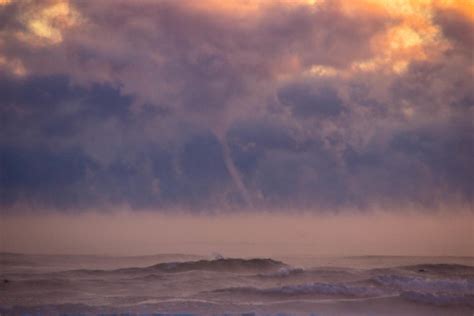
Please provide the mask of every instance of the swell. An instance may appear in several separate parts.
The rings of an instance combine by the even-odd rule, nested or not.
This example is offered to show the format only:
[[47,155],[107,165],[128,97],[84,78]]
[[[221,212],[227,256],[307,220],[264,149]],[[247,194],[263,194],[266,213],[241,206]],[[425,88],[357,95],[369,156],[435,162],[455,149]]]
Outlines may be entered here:
[[276,270],[288,266],[282,262],[267,258],[262,259],[258,258],[252,259],[228,258],[220,258],[218,259],[181,262],[161,263],[150,267],[147,269],[154,269],[166,272],[180,272],[198,270],[232,272],[247,272],[256,271],[254,272],[263,271]]
[[236,294],[254,296],[283,297],[305,297],[309,296],[338,297],[359,297],[363,298],[370,297],[374,297],[386,294],[385,292],[380,289],[373,286],[365,286],[352,284],[334,283],[304,283],[306,284],[290,285],[267,288],[245,287],[233,287],[214,290],[214,293]]
[[280,299],[313,299],[316,301],[324,301],[327,299],[372,299],[388,297],[398,297],[404,300],[417,303],[440,306],[465,306],[474,307],[474,293],[470,292],[458,292],[436,291],[431,292],[420,290],[395,290],[397,289],[358,284],[308,283],[304,284],[265,288],[247,287],[233,287],[218,289],[211,292],[211,294],[220,295],[225,295],[225,297],[230,297],[250,300],[266,298],[272,301]]
[[86,270],[88,269],[72,270],[61,272],[65,273],[81,275],[86,274],[96,275],[105,273],[108,274],[125,274],[148,273],[158,272],[169,273],[175,273],[193,271],[226,272],[242,272],[257,273],[277,271],[288,266],[282,262],[267,258],[242,259],[238,258],[218,258],[220,259],[175,262],[160,263],[146,267],[134,267],[111,270]]
[[400,269],[421,273],[432,274],[447,275],[451,276],[455,275],[464,276],[474,276],[474,266],[465,265],[459,264],[445,264],[442,263],[438,264],[422,264],[407,266],[400,267]]
[[466,294],[456,295],[445,293],[430,293],[410,291],[400,293],[400,297],[409,301],[433,305],[442,306],[446,306],[457,305],[474,307],[474,294]]
[[296,277],[335,277],[342,278],[344,277],[349,278],[355,276],[362,271],[345,268],[331,268],[327,267],[306,269],[296,267],[286,266],[274,271],[257,274],[257,278],[268,279],[280,279]]
[[405,291],[430,292],[441,292],[474,294],[474,279],[462,279],[458,278],[454,279],[448,278],[426,278],[417,276],[395,275],[381,275],[371,278],[370,281],[384,287]]

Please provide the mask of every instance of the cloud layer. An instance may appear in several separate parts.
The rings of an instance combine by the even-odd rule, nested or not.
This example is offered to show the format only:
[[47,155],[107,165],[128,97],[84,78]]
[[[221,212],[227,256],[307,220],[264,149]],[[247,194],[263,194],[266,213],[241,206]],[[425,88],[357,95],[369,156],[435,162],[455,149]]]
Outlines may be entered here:
[[290,1],[222,2],[144,1],[0,1],[0,97],[1,131],[0,140],[1,209],[59,209],[69,211],[126,205],[136,209],[169,210],[179,208],[201,212],[242,209],[286,210],[290,209],[329,210],[408,205],[426,209],[446,205],[454,207],[472,207],[474,170],[473,163],[473,74],[472,57],[474,26],[473,8],[464,1],[380,1]]

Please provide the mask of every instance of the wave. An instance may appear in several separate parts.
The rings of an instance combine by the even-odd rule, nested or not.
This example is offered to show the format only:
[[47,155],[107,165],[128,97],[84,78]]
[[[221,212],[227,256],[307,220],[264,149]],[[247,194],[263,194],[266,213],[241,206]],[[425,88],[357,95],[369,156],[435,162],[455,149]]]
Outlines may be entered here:
[[270,278],[275,277],[287,277],[295,275],[299,275],[303,274],[308,271],[302,268],[298,268],[287,266],[285,266],[280,268],[277,271],[259,274],[260,275],[257,276],[266,278],[266,277]]
[[130,278],[129,280],[139,281],[148,282],[161,281],[165,279],[165,276],[161,274],[145,274],[147,275],[142,275]]
[[383,286],[397,289],[405,291],[430,292],[445,292],[468,293],[474,294],[474,280],[464,279],[432,279],[415,276],[393,275],[381,275],[373,278],[371,280],[376,283]]
[[457,295],[442,293],[428,293],[411,291],[401,292],[400,297],[408,300],[420,303],[436,305],[440,306],[459,305],[465,305],[469,306],[474,307],[474,295],[472,294]]
[[400,267],[402,269],[416,272],[421,273],[433,274],[450,275],[469,275],[474,276],[474,266],[463,265],[461,264],[419,264],[415,265]]
[[260,258],[250,259],[228,258],[220,258],[212,260],[205,260],[181,262],[160,263],[156,265],[146,268],[166,272],[182,272],[200,270],[219,272],[248,272],[271,271],[277,271],[288,266],[282,262],[267,258],[262,259]]
[[340,278],[345,277],[349,278],[355,276],[357,273],[357,271],[352,269],[346,268],[332,268],[326,267],[306,269],[297,267],[285,266],[275,271],[264,273],[258,274],[257,277],[267,279],[275,278],[277,279],[284,278],[288,278],[300,276],[311,277],[322,277],[331,278],[338,277]]
[[87,275],[99,275],[104,274],[108,275],[119,274],[135,274],[174,273],[196,271],[223,272],[242,272],[257,273],[277,271],[288,266],[282,262],[266,258],[245,259],[229,258],[218,258],[220,259],[208,260],[174,262],[160,263],[146,267],[135,267],[123,268],[112,270],[96,270],[80,269],[58,272],[58,274],[65,274],[78,276]]
[[[3,283],[1,284],[0,289],[3,287],[8,288],[13,285],[17,289],[23,288],[34,289],[38,288],[43,289],[56,289],[69,286],[73,283],[70,280],[53,278],[54,279],[50,279],[42,278],[40,279],[18,280],[4,279]],[[7,282],[4,281],[7,280]]]
[[309,284],[290,285],[278,287],[268,288],[242,287],[234,287],[215,290],[212,292],[219,293],[225,293],[249,295],[279,296],[301,296],[316,295],[331,296],[354,297],[370,297],[379,296],[385,294],[382,290],[372,286],[363,286],[347,284],[315,283],[307,283]]

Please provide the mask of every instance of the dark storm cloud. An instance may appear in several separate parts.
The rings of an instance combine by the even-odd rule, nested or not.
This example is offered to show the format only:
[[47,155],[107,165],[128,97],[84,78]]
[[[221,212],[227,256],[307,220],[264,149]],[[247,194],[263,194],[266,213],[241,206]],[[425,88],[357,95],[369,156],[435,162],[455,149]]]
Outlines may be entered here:
[[68,78],[64,76],[37,77],[33,76],[26,79],[17,79],[5,77],[0,78],[0,92],[2,132],[0,138],[4,142],[14,142],[20,139],[25,142],[32,141],[51,141],[57,138],[63,138],[78,134],[84,126],[90,122],[94,123],[101,122],[106,119],[112,117],[126,123],[129,112],[130,97],[120,95],[117,90],[108,86],[97,84],[90,88],[72,87]]
[[472,134],[474,130],[465,120],[446,124],[438,125],[400,131],[390,139],[388,143],[383,145],[371,144],[365,150],[357,152],[350,148],[345,151],[345,158],[347,169],[347,174],[356,186],[352,188],[352,192],[357,201],[364,203],[368,194],[379,200],[388,200],[394,203],[400,201],[417,203],[433,207],[444,201],[455,200],[468,201],[472,202],[472,176],[474,172],[472,165],[473,143]]
[[467,17],[463,14],[453,10],[440,10],[436,12],[435,20],[439,26],[440,25],[444,36],[455,44],[460,51],[468,56],[472,58],[474,43],[474,22]]
[[336,90],[329,86],[318,87],[301,85],[291,85],[281,89],[278,94],[279,99],[283,104],[291,107],[294,114],[301,117],[312,116],[330,117],[339,115],[343,110],[342,100],[339,97]]
[[302,141],[292,138],[291,134],[284,132],[285,128],[265,127],[265,122],[260,122],[260,128],[232,129],[232,140],[233,156],[247,184],[262,204],[281,208],[317,206],[322,208],[333,207],[366,207],[375,202],[391,205],[398,203],[412,203],[432,207],[449,200],[472,202],[472,190],[474,171],[472,160],[474,144],[473,137],[474,129],[471,122],[465,118],[415,127],[406,127],[397,131],[387,139],[374,138],[372,142],[362,147],[346,144],[342,158],[315,137]]
[[[2,124],[2,135],[0,143],[1,163],[2,205],[9,206],[19,203],[41,207],[76,208],[125,203],[137,208],[172,204],[199,205],[209,204],[217,191],[225,192],[229,179],[222,157],[222,148],[214,135],[208,131],[197,131],[191,127],[180,142],[171,148],[153,143],[151,136],[145,142],[137,142],[139,138],[145,138],[143,127],[153,115],[160,117],[161,113],[150,112],[146,106],[136,115],[130,112],[131,98],[120,94],[117,90],[100,84],[89,88],[74,87],[67,78],[62,77],[34,77],[22,80],[4,78],[0,80]],[[120,121],[119,127],[112,132],[117,134],[94,134],[95,141],[105,147],[111,142],[119,142],[109,159],[101,159],[101,151],[97,154],[96,149],[88,147],[84,129],[96,128],[111,119]],[[132,138],[125,142],[112,138],[119,137],[120,125],[126,129],[122,134]]]
[[84,185],[88,168],[94,168],[93,162],[85,156],[83,152],[77,149],[70,149],[57,152],[41,147],[24,148],[5,145],[0,145],[0,182],[2,186],[1,193],[1,206],[11,206],[18,202],[25,202],[40,208],[55,206],[63,208],[73,205],[86,206],[90,201],[89,193]]
[[275,2],[250,12],[240,13],[218,8],[208,9],[179,1],[115,1],[73,2],[71,6],[48,7],[58,2],[25,2],[0,6],[1,27],[0,56],[1,172],[2,206],[24,205],[72,210],[120,205],[161,210],[180,207],[200,211],[237,208],[322,209],[366,207],[372,204],[433,206],[438,203],[472,203],[473,168],[471,163],[474,129],[472,125],[472,67],[469,55],[471,20],[456,11],[438,10],[434,19],[451,47],[426,58],[410,60],[404,71],[392,71],[391,65],[375,70],[357,70],[358,64],[375,59],[375,65],[396,53],[380,56],[382,36],[398,23],[396,17],[364,10],[360,15],[344,8],[344,2],[327,1],[314,7]]

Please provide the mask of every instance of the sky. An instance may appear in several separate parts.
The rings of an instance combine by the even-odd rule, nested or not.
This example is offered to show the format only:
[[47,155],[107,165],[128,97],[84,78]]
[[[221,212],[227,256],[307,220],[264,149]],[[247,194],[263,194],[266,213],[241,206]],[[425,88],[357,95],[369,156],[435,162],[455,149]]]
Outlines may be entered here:
[[250,216],[353,215],[382,211],[407,217],[406,212],[422,216],[442,212],[456,216],[473,215],[474,90],[473,86],[474,2],[470,0],[410,0],[216,1],[119,0],[115,1],[0,0],[0,214],[4,217],[49,214],[77,216],[93,211],[101,216],[119,210],[137,214],[216,216],[240,213]]

